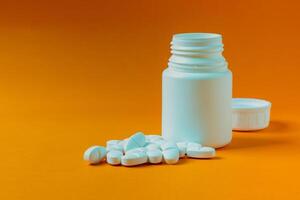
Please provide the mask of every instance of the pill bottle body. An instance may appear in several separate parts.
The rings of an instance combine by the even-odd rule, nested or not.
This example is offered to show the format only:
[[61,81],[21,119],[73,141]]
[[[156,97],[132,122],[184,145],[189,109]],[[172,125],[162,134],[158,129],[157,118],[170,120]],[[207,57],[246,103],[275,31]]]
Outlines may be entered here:
[[[200,65],[199,70],[194,68],[181,68],[169,62],[168,68],[164,70],[162,81],[162,134],[165,139],[175,142],[180,142],[184,141],[201,143],[203,145],[218,148],[230,143],[232,136],[231,118],[232,114],[231,102],[232,96],[232,75],[231,71],[224,67],[216,70],[213,67],[209,68],[201,67],[205,65]],[[200,62],[203,56],[199,59],[199,55],[196,62]],[[191,62],[185,59],[184,63]]]

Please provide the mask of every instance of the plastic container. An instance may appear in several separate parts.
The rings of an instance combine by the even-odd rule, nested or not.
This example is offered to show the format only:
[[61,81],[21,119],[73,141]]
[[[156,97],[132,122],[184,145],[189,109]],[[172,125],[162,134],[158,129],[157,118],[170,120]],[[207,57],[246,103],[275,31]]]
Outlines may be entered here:
[[231,103],[232,95],[232,73],[227,67],[227,63],[222,54],[223,49],[222,38],[221,34],[203,33],[189,33],[185,34],[175,34],[171,43],[171,51],[172,55],[169,60],[168,68],[163,71],[162,90],[162,136],[168,140],[175,142],[183,141],[192,142],[197,142],[207,146],[218,148],[230,143],[232,136],[232,121],[231,123],[232,111]]
[[269,126],[270,118],[271,102],[264,100],[260,99],[246,98],[233,98],[232,101],[232,129],[238,131],[251,131],[260,130],[268,127]]

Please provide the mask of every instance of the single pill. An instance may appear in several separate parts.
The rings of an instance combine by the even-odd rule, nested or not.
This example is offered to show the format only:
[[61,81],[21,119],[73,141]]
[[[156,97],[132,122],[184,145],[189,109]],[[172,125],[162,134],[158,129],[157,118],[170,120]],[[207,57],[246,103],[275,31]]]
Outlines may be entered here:
[[197,158],[199,155],[200,150],[202,147],[203,146],[198,143],[191,142],[187,144],[187,147],[186,152],[188,157]]
[[121,161],[122,165],[127,166],[134,166],[142,164],[147,163],[148,159],[147,155],[145,154],[147,153],[138,152],[140,153],[135,152],[137,153],[128,153],[123,156],[122,155]]
[[111,152],[110,150],[107,154],[107,156],[106,160],[108,164],[113,165],[117,165],[121,164],[121,157],[123,156],[122,152],[113,150]]
[[187,149],[192,148],[200,148],[203,146],[201,144],[193,142],[189,142],[188,144],[187,142]]
[[[125,138],[124,140],[120,140],[117,144],[121,145],[122,146],[123,146],[126,140]],[[127,140],[128,140],[128,139],[127,138]]]
[[197,158],[211,158],[215,157],[215,149],[211,147],[203,147],[197,148],[199,147],[195,147],[193,148],[188,148],[187,151],[187,155],[188,157]]
[[180,158],[185,157],[186,154],[187,144],[186,142],[180,142],[176,143],[176,144],[179,150],[179,156]]
[[201,154],[201,158],[212,158],[216,156],[216,152],[214,148],[210,147],[202,147],[200,150]]
[[161,142],[165,142],[167,141],[162,138],[155,138],[150,140],[151,143]]
[[99,146],[93,146],[89,148],[84,152],[83,159],[87,161],[91,164],[97,164],[101,162],[105,157],[106,155],[106,151],[105,147]]
[[144,146],[146,142],[145,141],[145,135],[141,132],[137,132],[129,138],[129,140],[132,139],[136,142],[134,143],[137,143],[140,147]]
[[149,143],[145,145],[145,148],[148,150],[156,149],[160,150],[160,145],[159,145],[155,143]]
[[148,161],[153,164],[161,163],[162,161],[162,152],[160,150],[156,149],[152,149],[152,150],[147,151]]
[[173,149],[177,149],[178,151],[178,148],[176,144],[171,142],[166,142],[161,144],[161,148],[164,152],[164,150]]
[[157,135],[145,135],[146,142],[151,142],[155,139],[160,137]]
[[125,146],[127,145],[128,139],[127,137],[126,139],[119,141],[121,142],[117,143],[123,147],[123,152],[125,152]]
[[147,141],[148,139],[151,143],[151,141],[160,140],[164,140],[162,136],[160,135],[147,135],[145,136]]
[[150,142],[153,143],[160,145],[158,146],[160,146],[165,143],[167,142],[164,140],[154,140]]
[[138,148],[132,149],[126,152],[126,154],[135,153],[146,153],[147,151],[148,150],[144,147],[140,147]]
[[151,140],[147,138],[145,138],[145,140],[146,144],[151,142]]
[[179,158],[179,153],[178,149],[174,148],[170,149],[168,149],[163,151],[163,153],[164,161],[168,164],[176,164],[178,162]]
[[121,141],[122,140],[110,140],[106,142],[106,146],[107,148],[111,146],[119,144]]
[[142,132],[138,132],[136,133],[129,138],[128,141],[125,146],[125,151],[126,151],[136,148],[142,147],[144,146],[146,142],[144,134]]
[[107,152],[108,151],[112,151],[113,150],[123,152],[123,146],[119,144],[114,144],[116,145],[111,145],[106,147]]

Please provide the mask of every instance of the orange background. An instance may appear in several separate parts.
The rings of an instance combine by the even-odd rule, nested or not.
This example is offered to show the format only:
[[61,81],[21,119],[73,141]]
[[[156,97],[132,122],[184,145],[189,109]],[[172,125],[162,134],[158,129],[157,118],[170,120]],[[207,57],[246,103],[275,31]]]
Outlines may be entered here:
[[[300,54],[300,4],[296,1],[262,0],[244,1],[177,1],[143,1],[139,0],[127,1],[56,0],[38,1],[7,0],[0,2],[0,106],[1,112],[0,127],[0,147],[2,157],[0,167],[0,199],[218,199],[300,199],[299,185],[300,173],[300,144],[299,140]],[[90,166],[82,161],[82,153],[89,146],[95,144],[104,145],[106,140],[124,138],[138,130],[142,130],[147,133],[159,133],[161,124],[161,72],[166,67],[169,54],[169,45],[172,34],[183,32],[215,32],[223,34],[225,47],[224,54],[234,75],[234,97],[255,97],[269,100],[273,103],[271,127],[262,131],[249,133],[234,133],[233,142],[225,148],[218,150],[218,158],[211,160],[198,160],[184,159],[177,165],[142,166],[133,168],[113,167],[105,164]]]

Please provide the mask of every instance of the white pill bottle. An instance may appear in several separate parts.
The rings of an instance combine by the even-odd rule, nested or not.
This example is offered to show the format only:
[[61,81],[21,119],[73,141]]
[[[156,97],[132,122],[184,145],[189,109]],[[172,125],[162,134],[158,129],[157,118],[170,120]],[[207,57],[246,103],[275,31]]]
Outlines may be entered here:
[[232,73],[227,67],[227,63],[222,54],[223,49],[222,38],[221,34],[205,33],[187,33],[185,34],[174,34],[171,44],[171,56],[169,60],[168,68],[163,71],[162,92],[162,134],[165,139],[175,142],[183,141],[192,142],[197,142],[203,145],[218,148],[230,143],[232,136],[232,126],[231,122],[232,112],[231,104],[232,94]]

